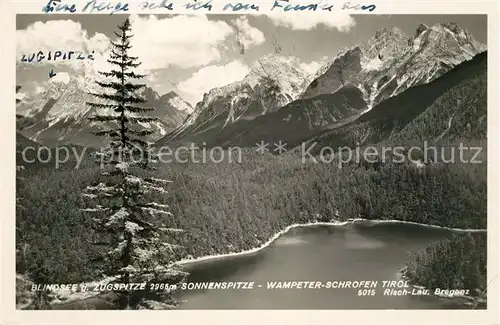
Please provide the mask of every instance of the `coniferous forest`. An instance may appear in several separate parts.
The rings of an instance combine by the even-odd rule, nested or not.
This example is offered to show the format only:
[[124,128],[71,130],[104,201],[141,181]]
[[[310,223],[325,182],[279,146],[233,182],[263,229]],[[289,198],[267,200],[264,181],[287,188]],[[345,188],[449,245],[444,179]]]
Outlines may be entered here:
[[469,234],[455,235],[450,239],[439,241],[432,244],[425,249],[415,253],[410,254],[406,267],[404,271],[404,275],[415,284],[421,285],[432,290],[438,288],[447,288],[447,290],[456,290],[460,291],[465,290],[464,296],[480,297],[486,299],[487,289],[487,239],[485,234]]

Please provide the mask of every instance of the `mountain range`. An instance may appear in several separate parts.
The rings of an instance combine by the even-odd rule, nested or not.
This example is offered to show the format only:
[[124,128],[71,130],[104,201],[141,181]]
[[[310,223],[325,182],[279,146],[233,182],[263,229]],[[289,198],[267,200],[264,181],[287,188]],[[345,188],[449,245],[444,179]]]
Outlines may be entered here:
[[[212,100],[203,100],[196,108],[188,122],[157,142],[161,145],[192,142],[204,142],[210,146],[236,146],[249,147],[261,142],[271,142],[281,141],[293,147],[314,137],[340,129],[347,130],[352,134],[358,120],[368,119],[376,114],[369,114],[374,107],[382,105],[390,98],[394,98],[417,86],[427,84],[441,77],[463,63],[486,51],[486,45],[476,41],[470,33],[454,23],[447,22],[431,26],[419,25],[413,35],[407,36],[397,27],[379,30],[366,42],[340,51],[334,58],[319,69],[315,75],[304,78],[310,80],[305,87],[303,82],[297,82],[295,89],[303,87],[300,94],[294,94],[289,102],[282,102],[283,106],[269,110],[257,109],[245,115],[236,123],[228,123],[206,113],[216,109],[219,116],[227,116],[232,112],[232,108],[224,105],[214,105]],[[253,89],[251,85],[243,81],[226,86],[223,90],[218,89],[219,98],[237,98],[232,91],[223,91],[244,83],[248,89]],[[281,89],[278,84],[280,79],[299,80],[294,73],[290,78],[282,71],[274,82],[276,91]],[[389,116],[392,111],[405,115],[404,111],[392,104],[385,114]],[[370,139],[353,137],[362,142]],[[413,104],[418,105],[419,97]]]
[[311,154],[317,154],[319,149],[325,145],[338,147],[363,145],[387,142],[390,146],[411,144],[422,145],[422,141],[433,143],[445,142],[448,144],[466,139],[469,144],[473,141],[486,139],[487,123],[487,52],[482,52],[472,59],[462,63],[433,81],[413,87],[398,95],[390,98],[377,105],[370,111],[343,127],[330,130],[306,139],[306,147],[315,142],[316,150],[312,149]]
[[363,93],[369,109],[383,100],[398,94],[411,87],[420,84],[430,82],[463,61],[469,60],[477,54],[486,50],[485,45],[476,41],[470,33],[453,23],[448,22],[429,27],[422,24],[417,28],[414,35],[408,37],[397,27],[379,30],[369,41],[339,53],[335,59],[320,70],[320,74],[308,87],[302,97],[309,98],[322,94],[332,93],[347,83],[355,84]]
[[[91,132],[99,130],[99,124],[88,120],[89,116],[95,114],[97,110],[88,106],[86,102],[105,102],[89,94],[89,92],[97,93],[101,91],[91,78],[73,78],[68,82],[50,82],[48,88],[42,93],[30,98],[25,98],[17,105],[17,127],[19,132],[31,140],[44,145],[53,146],[60,144],[72,144],[97,147],[102,145],[101,140]],[[145,87],[139,93],[146,101],[142,106],[155,108],[155,110],[146,112],[148,116],[157,117],[158,121],[151,123],[143,123],[144,127],[154,131],[149,140],[153,141],[167,134],[183,123],[191,108],[190,104],[186,102],[175,92],[170,92],[161,96],[150,87]]]
[[[145,126],[155,131],[152,138],[159,145],[178,145],[190,143],[205,143],[209,146],[253,146],[261,141],[272,142],[282,141],[292,148],[302,141],[335,139],[334,143],[347,144],[375,142],[394,137],[443,94],[466,79],[461,71],[475,72],[465,66],[486,64],[485,57],[486,45],[479,42],[466,30],[454,23],[448,22],[430,26],[420,25],[412,35],[406,35],[397,27],[379,30],[366,42],[342,50],[315,73],[311,75],[300,69],[297,61],[272,54],[266,55],[254,63],[249,72],[242,80],[208,91],[190,113],[191,107],[180,96],[173,92],[160,96],[148,86],[142,94],[147,100],[147,105],[157,108],[154,113],[160,122]],[[42,94],[35,99],[26,101],[19,105],[18,129],[25,137],[43,144],[70,143],[85,145],[100,145],[90,132],[98,127],[85,119],[93,112],[82,103],[91,100],[84,90],[89,88],[90,81],[72,81],[67,84],[54,83]],[[456,80],[449,76],[462,76]]]

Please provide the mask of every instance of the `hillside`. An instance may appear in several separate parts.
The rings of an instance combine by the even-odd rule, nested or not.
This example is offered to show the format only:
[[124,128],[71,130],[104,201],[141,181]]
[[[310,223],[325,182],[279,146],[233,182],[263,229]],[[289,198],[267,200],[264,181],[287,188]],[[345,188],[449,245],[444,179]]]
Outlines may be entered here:
[[[467,138],[483,138],[486,134],[485,124],[486,108],[486,72],[487,52],[483,52],[472,59],[463,63],[442,76],[427,84],[411,88],[399,95],[388,99],[378,105],[355,121],[341,128],[327,132],[309,140],[316,143],[318,147],[327,146],[342,147],[377,143],[389,139],[393,142],[398,142],[405,139],[412,140],[435,140],[447,129],[452,113],[458,117],[451,121],[450,129],[443,134],[452,139],[463,136]],[[460,127],[467,127],[467,123],[471,124],[469,134],[465,133]]]
[[411,87],[430,82],[463,61],[468,60],[486,49],[485,45],[475,40],[471,34],[453,22],[444,22],[429,27],[422,24],[416,29],[415,34],[408,37],[398,28],[378,30],[370,40],[340,53],[334,60],[321,69],[318,77],[313,80],[303,95],[303,98],[310,98],[322,94],[335,92],[346,82],[354,83],[364,93],[367,105],[371,108],[385,99],[401,93]]
[[256,118],[250,121],[245,121],[228,126],[221,130],[213,133],[209,139],[204,138],[208,146],[218,146],[227,147],[231,146],[252,147],[261,142],[274,143],[282,142],[292,146],[305,137],[311,136],[327,128],[340,123],[351,118],[355,118],[366,109],[366,105],[362,98],[362,94],[355,86],[348,85],[334,94],[318,96],[312,99],[295,101],[285,106],[276,112],[267,114]]
[[242,80],[220,87],[211,89],[196,106],[193,112],[186,120],[184,124],[158,141],[159,145],[174,142],[209,141],[214,130],[223,130],[226,126],[230,126],[234,123],[242,121],[248,121],[263,115],[275,112],[280,108],[297,99],[309,81],[309,76],[297,66],[296,62],[283,59],[279,56],[270,54],[261,58],[254,63],[249,72]]
[[[267,56],[260,60],[243,80],[223,87],[212,89],[197,106],[184,124],[158,141],[157,145],[177,145],[191,143],[205,143],[211,146],[253,146],[261,141],[270,142],[283,141],[291,147],[331,129],[338,144],[372,143],[381,141],[387,136],[384,130],[397,132],[435,100],[437,95],[444,91],[448,83],[447,78],[441,83],[432,83],[457,66],[485,50],[485,45],[477,42],[471,34],[454,23],[447,22],[430,26],[420,25],[412,36],[408,37],[398,28],[377,30],[371,39],[354,47],[340,51],[334,59],[321,67],[306,88],[303,83],[307,78],[289,66],[294,62],[273,60],[274,56]],[[420,88],[418,94],[411,89],[431,83],[430,88]],[[410,100],[418,104],[408,110]],[[346,96],[346,88],[352,93]]]

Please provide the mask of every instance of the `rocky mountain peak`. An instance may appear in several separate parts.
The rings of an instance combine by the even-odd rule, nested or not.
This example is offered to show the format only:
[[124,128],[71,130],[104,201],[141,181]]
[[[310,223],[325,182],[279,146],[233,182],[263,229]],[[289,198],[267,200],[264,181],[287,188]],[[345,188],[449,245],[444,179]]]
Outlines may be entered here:
[[325,69],[320,69],[321,74],[312,81],[304,94],[302,98],[310,98],[323,94],[331,94],[342,88],[347,82],[357,85],[363,93],[369,108],[386,98],[397,95],[409,87],[430,82],[461,62],[469,60],[486,49],[485,45],[477,42],[471,34],[453,22],[437,23],[430,27],[424,24],[418,26],[414,35],[410,39],[398,28],[386,28],[376,31],[368,41],[343,52],[332,61],[327,64]]
[[323,94],[332,93],[341,88],[347,83],[358,84],[364,79],[364,74],[370,74],[381,69],[385,66],[392,60],[406,50],[407,46],[407,37],[401,29],[397,27],[385,28],[376,31],[370,39],[365,42],[342,51],[337,55],[333,61],[327,63],[325,67],[320,69],[321,74],[315,78],[304,93],[302,98],[311,98]]
[[147,86],[139,90],[138,95],[139,95],[145,99],[148,100],[158,100],[160,97],[158,93],[153,89],[151,87],[147,87]]
[[299,67],[299,63],[297,59],[292,57],[284,57],[273,54],[269,54],[259,59],[252,65],[249,73],[245,77],[243,81],[248,83],[252,88],[259,83],[261,78],[270,78],[278,82],[282,86],[286,92],[294,92],[294,90],[290,89],[290,84],[302,83],[304,79],[306,79],[307,74]]
[[[88,93],[100,93],[105,91],[96,84],[94,79],[90,78],[72,76],[66,80],[48,80],[45,91],[27,99],[18,105],[16,109],[18,114],[32,118],[34,122],[31,127],[23,130],[24,135],[33,140],[38,138],[43,144],[62,143],[75,143],[83,145],[93,145],[97,139],[88,133],[97,127],[94,123],[89,121],[87,117],[97,112],[102,113],[111,113],[111,109],[105,108],[98,109],[88,106],[86,102],[108,103],[107,101],[93,96]],[[147,112],[149,116],[156,117],[160,120],[144,125],[155,133],[151,137],[154,139],[164,135],[182,123],[186,115],[191,109],[190,105],[178,96],[165,101],[161,99],[158,93],[148,85],[145,88],[138,90],[138,94],[147,101],[143,105],[147,107],[155,107],[154,111]]]
[[393,57],[399,53],[406,47],[407,37],[401,29],[396,27],[395,27],[388,29],[389,28],[384,28],[377,31],[370,40],[360,45],[360,47],[363,53],[363,56],[368,59],[374,59],[385,60]]
[[203,95],[203,99],[197,104],[193,112],[186,120],[184,125],[168,136],[164,141],[169,141],[192,132],[199,134],[217,127],[223,128],[239,120],[250,120],[262,115],[276,111],[294,100],[298,99],[310,80],[309,74],[302,70],[297,59],[293,57],[283,57],[273,53],[261,57],[252,64],[249,72],[243,79],[220,87],[213,88]]
[[465,36],[467,33],[469,37],[470,35],[468,32],[468,31],[459,26],[457,23],[449,21],[439,24],[434,25],[436,26],[440,26],[449,30],[453,32],[454,34],[459,35],[461,34]]
[[[202,101],[196,105],[203,109],[213,105],[214,102],[223,97],[234,97],[240,94],[248,94],[255,93],[259,98],[268,97],[261,93],[262,90],[272,89],[276,92],[283,93],[278,96],[282,98],[286,101],[278,104],[283,105],[298,97],[308,81],[308,74],[300,68],[297,59],[292,57],[284,57],[274,54],[269,54],[260,58],[253,63],[248,74],[241,80],[219,87],[211,89],[204,95]],[[225,110],[225,107],[219,107],[217,109]],[[268,106],[266,102],[261,104]]]
[[415,36],[409,40],[409,44],[413,49],[415,51],[423,51],[431,53],[435,53],[442,52],[441,49],[446,49],[446,52],[452,56],[463,52],[467,54],[468,59],[485,50],[486,46],[475,39],[470,32],[464,29],[454,22],[446,22],[444,23],[439,23],[429,27],[422,24],[417,28]]
[[396,37],[397,38],[405,38],[406,36],[402,30],[401,29],[397,27],[392,27],[394,28],[383,28],[376,31],[373,37],[373,39],[384,39]]
[[159,97],[162,102],[174,107],[179,111],[181,111],[186,114],[192,112],[193,109],[191,105],[185,101],[184,100],[181,96],[174,91],[171,91]]
[[171,98],[180,97],[180,95],[176,93],[176,92],[172,90],[173,91],[170,91],[161,96],[161,98]]
[[417,28],[416,30],[415,37],[417,37],[429,28],[428,26],[424,24],[420,24]]

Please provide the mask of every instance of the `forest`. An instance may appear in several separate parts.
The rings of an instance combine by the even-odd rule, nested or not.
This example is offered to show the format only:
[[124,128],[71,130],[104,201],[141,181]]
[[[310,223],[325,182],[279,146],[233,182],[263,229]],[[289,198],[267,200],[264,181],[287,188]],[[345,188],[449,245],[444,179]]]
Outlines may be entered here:
[[[334,164],[303,163],[292,154],[277,156],[270,154],[262,155],[247,149],[241,164],[224,162],[217,164],[172,163],[159,166],[154,176],[172,180],[166,200],[171,207],[173,226],[189,230],[175,239],[185,247],[177,258],[233,252],[255,247],[268,240],[272,235],[290,224],[319,220],[324,221],[354,218],[403,220],[456,228],[486,228],[486,161],[482,164],[435,164],[420,168],[411,162],[400,164],[346,164],[340,169]],[[24,244],[23,256],[18,259],[18,270],[34,275],[36,283],[88,281],[94,278],[94,267],[87,263],[96,253],[91,241],[94,234],[89,225],[89,217],[81,211],[85,204],[82,193],[86,185],[99,180],[99,168],[90,166],[76,170],[69,168],[56,170],[32,165],[17,174],[25,178],[17,183],[18,198],[28,203],[17,211],[18,241]]]
[[469,234],[456,234],[451,238],[435,242],[424,249],[415,253],[410,254],[405,268],[404,275],[414,284],[423,286],[431,290],[438,289],[450,289],[467,290],[468,295],[477,297],[486,298],[487,280],[487,237],[485,233]]

